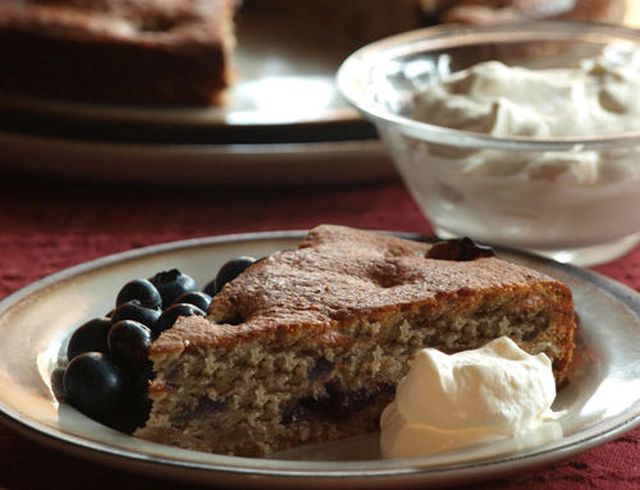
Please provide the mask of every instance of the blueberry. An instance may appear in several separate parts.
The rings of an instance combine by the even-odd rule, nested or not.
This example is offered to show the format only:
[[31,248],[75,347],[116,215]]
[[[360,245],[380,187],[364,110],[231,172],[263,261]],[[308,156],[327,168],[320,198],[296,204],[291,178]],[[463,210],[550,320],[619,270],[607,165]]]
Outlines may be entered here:
[[162,298],[163,307],[165,308],[173,304],[178,297],[185,292],[197,289],[195,281],[189,276],[180,272],[178,269],[170,269],[172,270],[160,272],[153,276],[150,281],[158,290]]
[[183,294],[179,297],[177,299],[175,303],[182,303],[191,304],[196,306],[205,312],[208,310],[212,297],[204,292],[192,291]]
[[150,399],[145,396],[129,399],[126,402],[126,407],[122,407],[120,411],[115,415],[112,422],[110,422],[110,426],[115,429],[127,433],[132,433],[138,428],[143,427],[148,419],[152,403]]
[[129,398],[132,399],[139,397],[147,398],[149,385],[154,376],[152,370],[152,366],[149,362],[144,369],[134,372],[132,372],[127,381],[127,393]]
[[80,411],[86,415],[108,425],[112,423],[122,401],[125,385],[121,371],[104,354],[96,352],[89,352],[78,355],[70,362],[65,371],[63,378],[64,389],[70,403]]
[[202,290],[202,292],[212,297],[216,295],[219,290],[218,289],[216,283],[215,278],[214,278],[206,284]]
[[162,307],[162,298],[157,288],[147,279],[137,279],[129,282],[122,287],[117,296],[116,302],[116,306],[129,302],[133,300],[138,300],[143,307],[158,309]]
[[141,323],[131,320],[120,320],[112,326],[108,336],[108,343],[111,356],[116,363],[125,368],[136,371],[144,369],[148,362],[147,356],[149,347],[151,343],[152,334],[150,329]]
[[162,311],[155,309],[143,307],[137,299],[123,304],[122,304],[116,308],[111,318],[112,324],[114,324],[122,320],[132,320],[140,323],[151,329],[153,329]]
[[462,238],[439,241],[433,244],[426,254],[427,258],[442,260],[465,261],[469,261],[485,257],[492,257],[496,254],[490,246],[480,245],[476,243],[471,239],[467,237]]
[[152,375],[150,369],[146,369],[136,372],[128,373],[127,382],[124,397],[124,402],[118,414],[116,422],[113,426],[119,430],[126,432],[132,432],[146,423],[151,409],[152,403],[148,396],[148,385]]
[[247,256],[239,256],[225,263],[219,270],[216,276],[215,281],[216,293],[222,290],[225,284],[233,280],[243,271],[256,262],[256,258]]
[[80,354],[93,351],[104,353],[108,352],[107,336],[112,322],[107,318],[93,318],[77,328],[70,338],[67,348],[67,358],[70,360]]
[[155,336],[158,336],[159,334],[173,325],[179,316],[192,316],[196,315],[200,316],[204,316],[206,313],[196,306],[191,304],[181,303],[177,303],[166,309],[159,318],[154,331]]

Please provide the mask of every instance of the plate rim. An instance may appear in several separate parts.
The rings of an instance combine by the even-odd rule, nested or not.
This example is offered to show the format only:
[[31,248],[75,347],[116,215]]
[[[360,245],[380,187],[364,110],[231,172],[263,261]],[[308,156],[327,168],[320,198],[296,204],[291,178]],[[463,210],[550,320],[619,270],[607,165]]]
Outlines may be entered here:
[[[393,464],[400,460],[341,462],[291,462],[297,469],[269,468],[264,462],[277,461],[280,465],[283,460],[214,455],[215,462],[186,461],[154,456],[150,457],[138,451],[109,446],[52,428],[34,420],[22,418],[0,400],[0,420],[30,438],[65,451],[107,464],[126,463],[118,468],[133,467],[144,472],[164,473],[183,472],[195,480],[209,479],[214,475],[233,479],[249,475],[273,483],[274,479],[289,481],[299,480],[325,482],[341,479],[345,486],[363,481],[370,485],[376,478],[380,484],[388,484],[393,478],[405,481],[419,481],[423,484],[437,482],[455,482],[471,473],[476,477],[494,477],[557,461],[611,440],[640,425],[640,407],[635,411],[626,411],[599,422],[594,426],[571,436],[587,433],[585,437],[564,445],[530,453],[494,458],[484,461],[462,463],[444,467],[420,465],[425,458],[404,459],[405,464],[401,468]],[[109,254],[54,272],[19,289],[0,300],[0,317],[27,298],[35,294],[44,292],[48,287],[86,273],[139,258],[202,247],[247,242],[300,239],[308,230],[281,230],[219,235],[166,242]],[[536,262],[559,269],[591,284],[610,295],[629,308],[635,318],[640,318],[640,293],[621,283],[596,272],[556,262],[522,251],[497,247],[498,251],[515,254]],[[392,233],[408,239],[430,239],[419,233],[372,230]],[[358,468],[346,469],[358,464]]]
[[233,154],[248,155],[255,157],[262,155],[325,152],[327,148],[356,151],[373,151],[384,152],[384,144],[379,138],[363,138],[329,141],[260,142],[256,143],[194,143],[158,142],[116,141],[78,138],[71,136],[51,135],[0,129],[0,143],[9,140],[18,140],[28,142],[45,142],[51,144],[73,145],[78,148],[95,148],[124,151],[164,151],[221,154]]
[[[344,123],[365,123],[366,121],[358,111],[344,101],[344,106],[325,110],[322,117],[310,118],[291,117],[287,119],[265,123],[257,122],[239,122],[231,123],[226,121],[224,103],[220,106],[164,106],[100,103],[93,101],[79,101],[0,91],[0,109],[18,111],[38,117],[46,116],[67,120],[74,120],[105,124],[126,124],[162,127],[177,125],[186,128],[208,128],[213,130],[219,128],[234,128],[241,129],[255,126],[259,128],[286,126],[292,125],[297,126]],[[260,111],[245,111],[251,113]],[[204,114],[209,113],[208,117]]]
[[[0,159],[0,167],[21,174],[27,173],[102,182],[178,184],[193,184],[200,187],[225,184],[250,183],[257,186],[301,184],[302,180],[311,185],[374,182],[390,182],[398,179],[397,173],[380,139],[311,142],[242,144],[150,143],[96,141],[5,131],[0,128],[0,147],[4,158]],[[181,159],[182,172],[176,173],[175,159]],[[69,165],[74,160],[83,160],[83,165]],[[48,158],[41,158],[45,152]]]

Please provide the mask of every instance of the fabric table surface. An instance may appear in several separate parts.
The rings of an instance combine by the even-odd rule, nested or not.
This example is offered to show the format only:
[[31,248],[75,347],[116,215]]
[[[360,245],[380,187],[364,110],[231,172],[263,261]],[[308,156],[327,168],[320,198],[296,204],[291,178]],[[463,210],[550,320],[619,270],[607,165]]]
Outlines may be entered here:
[[[333,223],[365,228],[430,233],[430,227],[400,182],[324,187],[269,188],[157,187],[146,185],[123,185],[51,180],[0,172],[0,299],[44,276],[73,265],[105,255],[163,242],[231,233],[276,230],[307,229],[321,223]],[[59,488],[100,490],[117,488],[121,490],[151,488],[155,490],[200,488],[195,486],[150,478],[99,465],[52,450],[0,425],[0,490],[33,490]],[[481,484],[469,482],[475,489],[570,489],[595,488],[640,489],[640,429],[636,429],[615,440],[548,467]],[[640,246],[620,260],[594,268],[599,272],[620,281],[636,290],[640,289]]]

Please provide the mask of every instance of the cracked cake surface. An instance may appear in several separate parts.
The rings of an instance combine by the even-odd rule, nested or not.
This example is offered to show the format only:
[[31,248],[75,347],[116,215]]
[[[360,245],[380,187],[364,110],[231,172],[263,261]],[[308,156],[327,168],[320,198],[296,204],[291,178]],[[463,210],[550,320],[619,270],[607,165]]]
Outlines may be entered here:
[[150,351],[156,377],[149,390],[154,403],[149,421],[137,434],[150,439],[192,449],[257,457],[304,443],[318,442],[376,430],[381,409],[393,398],[396,383],[406,373],[408,360],[421,347],[435,347],[448,353],[477,347],[498,336],[508,335],[530,353],[546,352],[552,360],[557,383],[564,381],[572,354],[575,323],[570,289],[542,273],[492,257],[482,257],[471,260],[441,260],[427,257],[432,245],[343,227],[324,225],[310,231],[297,249],[278,252],[257,262],[224,288],[213,300],[207,317],[184,317],[155,341]]

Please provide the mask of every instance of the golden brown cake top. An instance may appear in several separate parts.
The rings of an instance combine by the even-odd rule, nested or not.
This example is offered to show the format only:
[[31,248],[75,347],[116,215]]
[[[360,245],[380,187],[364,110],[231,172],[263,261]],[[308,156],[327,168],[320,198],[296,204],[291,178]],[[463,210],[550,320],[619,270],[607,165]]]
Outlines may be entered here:
[[150,357],[180,352],[189,344],[199,346],[227,345],[261,336],[277,337],[299,329],[330,337],[335,334],[334,325],[356,321],[364,317],[374,320],[426,304],[442,303],[454,297],[469,296],[472,291],[525,288],[542,283],[565,289],[562,284],[543,274],[493,257],[466,261],[438,260],[425,257],[431,245],[339,226],[324,225],[311,230],[296,250],[281,251],[259,261],[226,286],[212,301],[208,318],[194,317],[181,319],[152,345]]
[[219,42],[228,28],[222,24],[229,19],[229,13],[235,6],[237,0],[3,0],[0,4],[0,27],[74,39],[152,42],[157,44],[168,43],[177,38],[189,40],[193,42]]

